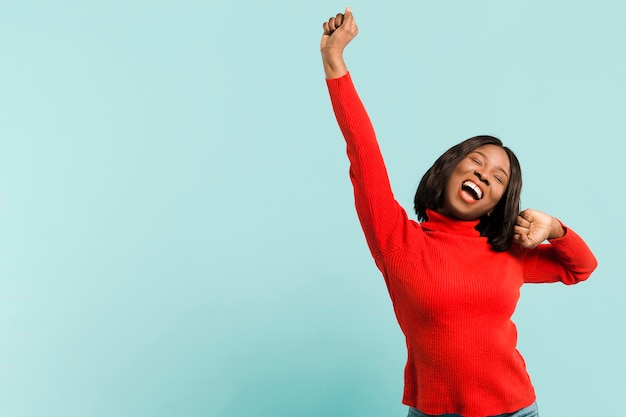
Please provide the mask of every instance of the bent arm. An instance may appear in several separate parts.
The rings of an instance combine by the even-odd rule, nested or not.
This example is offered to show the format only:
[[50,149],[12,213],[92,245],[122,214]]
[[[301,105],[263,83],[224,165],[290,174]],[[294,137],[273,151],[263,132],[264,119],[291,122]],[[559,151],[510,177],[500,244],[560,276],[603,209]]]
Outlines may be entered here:
[[570,228],[563,227],[564,234],[561,238],[551,239],[548,244],[542,244],[534,249],[524,249],[523,256],[524,280],[528,283],[539,283],[562,282],[568,285],[574,284],[586,280],[597,267],[597,260],[583,239]]

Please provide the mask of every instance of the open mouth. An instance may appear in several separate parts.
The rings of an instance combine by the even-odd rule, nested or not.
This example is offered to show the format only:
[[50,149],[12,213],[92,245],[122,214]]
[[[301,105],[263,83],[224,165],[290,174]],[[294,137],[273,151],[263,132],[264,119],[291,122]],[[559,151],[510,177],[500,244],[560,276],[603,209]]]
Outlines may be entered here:
[[483,198],[483,193],[479,186],[473,182],[469,180],[466,180],[462,185],[462,189],[470,194],[475,200],[479,200]]

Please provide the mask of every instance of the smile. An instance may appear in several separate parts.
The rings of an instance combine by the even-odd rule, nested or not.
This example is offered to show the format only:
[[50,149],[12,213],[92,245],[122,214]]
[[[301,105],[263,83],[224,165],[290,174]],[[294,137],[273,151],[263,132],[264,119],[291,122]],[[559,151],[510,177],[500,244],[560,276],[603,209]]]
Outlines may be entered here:
[[483,196],[483,192],[480,187],[473,182],[469,180],[466,181],[462,183],[462,189],[466,191],[471,194],[474,198],[476,200],[480,200]]

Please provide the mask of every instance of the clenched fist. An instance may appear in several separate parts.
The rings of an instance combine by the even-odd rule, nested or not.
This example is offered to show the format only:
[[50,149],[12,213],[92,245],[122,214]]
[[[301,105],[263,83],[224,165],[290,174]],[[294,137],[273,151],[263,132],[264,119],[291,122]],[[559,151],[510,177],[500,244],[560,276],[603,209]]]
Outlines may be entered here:
[[359,32],[350,8],[346,8],[344,14],[340,13],[323,23],[323,34],[320,43],[320,49],[322,56],[326,78],[337,78],[347,74],[347,69],[343,57],[343,51],[348,44]]
[[563,237],[565,232],[559,221],[555,218],[549,215],[533,209],[526,209],[519,214],[514,229],[514,241],[523,247],[533,249],[547,239],[551,239]]

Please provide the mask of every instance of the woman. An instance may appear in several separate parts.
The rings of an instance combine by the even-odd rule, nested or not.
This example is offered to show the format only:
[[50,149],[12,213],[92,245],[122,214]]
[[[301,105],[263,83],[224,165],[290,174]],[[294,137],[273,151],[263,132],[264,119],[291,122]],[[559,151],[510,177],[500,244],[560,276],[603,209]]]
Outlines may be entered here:
[[537,416],[535,393],[521,356],[516,348],[517,333],[511,318],[523,283],[558,282],[572,284],[585,280],[597,266],[596,259],[580,237],[553,217],[539,211],[528,209],[520,213],[521,172],[516,156],[496,138],[487,135],[471,138],[446,151],[426,173],[419,186],[415,198],[415,207],[420,223],[410,220],[394,198],[372,125],[353,85],[343,57],[343,49],[359,32],[350,8],[323,24],[324,30],[320,46],[330,97],[337,120],[346,141],[357,212],[371,253],[386,282],[397,319],[406,338],[408,356],[405,372],[403,403],[409,406],[409,416],[452,416],[473,417],[496,416]]

